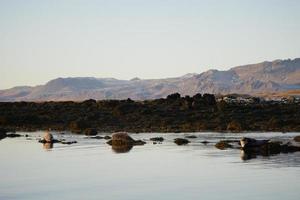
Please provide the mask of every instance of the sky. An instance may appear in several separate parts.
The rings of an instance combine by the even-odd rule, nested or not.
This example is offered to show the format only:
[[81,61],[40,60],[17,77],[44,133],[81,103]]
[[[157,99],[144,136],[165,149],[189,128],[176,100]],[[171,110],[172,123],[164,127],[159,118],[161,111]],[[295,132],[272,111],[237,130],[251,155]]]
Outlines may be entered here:
[[112,77],[120,79],[130,79],[136,77],[145,79],[152,78],[161,78],[181,76],[188,73],[200,73],[209,69],[226,70],[234,66],[278,59],[300,58],[300,0],[168,0],[0,0],[0,90],[22,85],[35,85],[44,84],[52,79],[60,77]]

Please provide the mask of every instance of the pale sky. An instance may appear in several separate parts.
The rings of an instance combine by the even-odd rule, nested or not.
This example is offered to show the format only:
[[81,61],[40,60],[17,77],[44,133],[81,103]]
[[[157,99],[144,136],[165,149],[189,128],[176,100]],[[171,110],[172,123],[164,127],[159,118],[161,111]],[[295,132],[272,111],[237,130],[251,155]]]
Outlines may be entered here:
[[32,86],[45,83],[50,80],[59,77],[112,77],[120,79],[130,79],[134,77],[147,78],[160,78],[180,76],[189,73],[200,73],[212,68],[222,70],[228,69],[234,66],[271,60],[293,58],[300,57],[300,1],[295,0],[180,0],[46,0],[0,0],[0,90],[21,85],[28,85]]

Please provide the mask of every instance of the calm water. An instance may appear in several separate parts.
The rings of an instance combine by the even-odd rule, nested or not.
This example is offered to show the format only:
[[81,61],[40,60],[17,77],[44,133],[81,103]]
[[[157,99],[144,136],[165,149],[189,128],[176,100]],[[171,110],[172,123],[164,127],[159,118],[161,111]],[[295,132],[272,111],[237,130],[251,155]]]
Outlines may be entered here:
[[[238,139],[246,134],[194,133],[199,138],[191,139],[192,143],[184,146],[178,146],[172,142],[174,138],[192,134],[154,134],[131,134],[134,139],[145,139],[148,143],[143,146],[136,146],[126,153],[116,153],[107,145],[105,140],[87,139],[83,136],[66,134],[58,137],[78,141],[77,144],[67,145],[55,144],[51,150],[36,141],[36,137],[43,135],[42,131],[34,133],[20,133],[30,135],[30,138],[8,138],[0,141],[0,199],[6,200],[13,199],[128,199],[220,199],[224,200],[229,199],[265,199],[293,199],[298,200],[300,195],[300,153],[282,154],[268,157],[258,156],[254,159],[246,160],[241,159],[241,150],[218,150],[211,144],[205,145],[199,142],[205,140],[214,142],[220,139]],[[246,133],[248,137],[263,138],[290,138],[300,133]],[[161,135],[167,140],[160,144],[154,145],[148,138]]]

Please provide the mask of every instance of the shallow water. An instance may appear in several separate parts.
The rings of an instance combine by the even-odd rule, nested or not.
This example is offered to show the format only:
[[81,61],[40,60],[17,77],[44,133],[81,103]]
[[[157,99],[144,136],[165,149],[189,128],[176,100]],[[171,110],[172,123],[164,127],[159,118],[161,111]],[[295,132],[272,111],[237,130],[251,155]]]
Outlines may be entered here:
[[[236,149],[224,150],[219,150],[214,147],[214,142],[223,139],[238,139],[244,136],[259,138],[291,138],[300,133],[249,133],[245,134],[213,133],[174,133],[162,134],[156,133],[131,134],[132,138],[145,140],[147,144],[143,146],[136,146],[126,153],[116,153],[107,145],[105,140],[88,139],[84,136],[67,134],[54,136],[62,139],[75,140],[79,143],[70,145],[56,144],[50,149],[42,144],[38,143],[36,139],[44,134],[40,132],[35,133],[19,133],[23,134],[29,134],[29,138],[7,138],[0,141],[0,199],[97,199],[181,199],[244,199],[299,199],[300,193],[300,152],[287,154],[281,154],[267,157],[259,156],[253,159],[245,160],[241,159],[241,151]],[[189,139],[192,143],[182,146],[178,146],[172,142],[174,138],[187,136],[185,135],[197,135],[196,139]],[[148,138],[162,135],[167,141],[154,145]],[[205,140],[212,142],[206,145],[199,143]]]

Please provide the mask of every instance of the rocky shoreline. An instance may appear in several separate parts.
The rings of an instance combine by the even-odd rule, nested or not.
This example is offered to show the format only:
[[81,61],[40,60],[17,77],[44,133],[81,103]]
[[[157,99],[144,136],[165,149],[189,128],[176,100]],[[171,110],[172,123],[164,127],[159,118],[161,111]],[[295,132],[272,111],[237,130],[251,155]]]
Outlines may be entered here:
[[81,102],[22,102],[0,102],[0,127],[20,131],[52,130],[68,130],[75,133],[84,134],[88,131],[96,130],[99,132],[108,132],[110,133],[123,131],[135,133],[150,132],[204,132],[208,131],[219,132],[240,132],[255,131],[266,132],[270,131],[275,132],[300,132],[300,103],[281,103],[252,101],[252,103],[231,103],[223,101],[216,101],[215,96],[210,94],[197,94],[192,97],[188,96],[182,97],[177,93],[169,95],[167,98],[142,101],[134,101],[130,99],[124,100],[105,100],[97,101],[92,99]]

